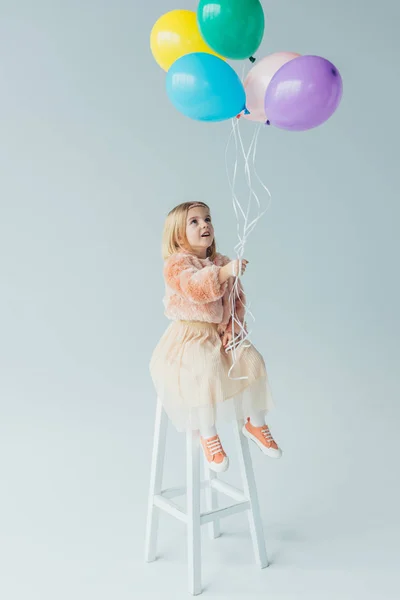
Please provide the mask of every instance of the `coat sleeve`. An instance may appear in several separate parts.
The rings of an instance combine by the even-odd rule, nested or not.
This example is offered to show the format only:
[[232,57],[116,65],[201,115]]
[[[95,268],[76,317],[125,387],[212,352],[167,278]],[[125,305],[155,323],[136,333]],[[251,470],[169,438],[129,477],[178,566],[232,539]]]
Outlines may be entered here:
[[[235,316],[238,321],[246,328],[246,323],[244,323],[245,312],[246,298],[242,284],[239,278],[237,287],[239,295],[235,298]],[[218,326],[218,330],[221,335],[226,331],[232,331],[232,316],[230,316],[229,320],[226,324],[221,324]],[[225,265],[231,261],[230,257],[220,254],[219,255],[219,261],[221,265]],[[235,321],[235,334],[240,333],[241,329]]]
[[[235,300],[235,317],[246,329],[246,324],[244,321],[245,314],[246,298],[244,290],[241,282],[239,278],[238,283],[238,294]],[[232,331],[232,316],[231,316],[227,325],[226,328],[228,331]],[[235,321],[235,327],[234,329],[235,333],[239,333],[241,330],[238,324]]]
[[174,255],[166,261],[164,268],[164,277],[167,285],[181,296],[197,304],[203,304],[221,299],[224,294],[227,286],[227,282],[219,283],[219,274],[221,267],[216,265],[212,265],[198,269],[188,257],[180,255]]

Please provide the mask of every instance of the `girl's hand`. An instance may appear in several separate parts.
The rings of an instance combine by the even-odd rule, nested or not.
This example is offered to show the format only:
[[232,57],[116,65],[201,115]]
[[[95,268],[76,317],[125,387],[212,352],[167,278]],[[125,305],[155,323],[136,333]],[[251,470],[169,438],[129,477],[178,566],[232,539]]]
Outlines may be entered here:
[[222,284],[229,280],[231,277],[235,277],[239,275],[240,262],[241,264],[241,276],[245,272],[247,265],[249,261],[244,259],[240,260],[241,259],[236,259],[229,262],[224,266],[220,268],[219,276],[219,280],[220,284]]
[[232,332],[229,330],[227,330],[223,333],[222,338],[222,344],[225,349],[232,339]]
[[[248,262],[250,262],[245,259],[236,259],[229,262],[228,265],[230,274],[233,276],[243,275],[246,269]],[[239,274],[239,270],[240,268],[240,272]]]

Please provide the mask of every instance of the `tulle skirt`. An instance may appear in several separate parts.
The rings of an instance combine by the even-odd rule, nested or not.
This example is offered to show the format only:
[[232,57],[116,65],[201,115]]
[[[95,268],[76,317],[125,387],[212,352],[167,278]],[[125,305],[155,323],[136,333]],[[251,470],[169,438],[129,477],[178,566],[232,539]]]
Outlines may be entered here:
[[152,355],[150,363],[150,371],[157,395],[171,421],[178,431],[195,430],[214,425],[217,420],[229,420],[248,417],[251,411],[261,411],[268,412],[273,406],[272,395],[263,357],[247,339],[236,354],[236,362],[229,376],[228,374],[233,362],[232,353],[224,349],[216,324],[196,321],[173,321],[163,334]]

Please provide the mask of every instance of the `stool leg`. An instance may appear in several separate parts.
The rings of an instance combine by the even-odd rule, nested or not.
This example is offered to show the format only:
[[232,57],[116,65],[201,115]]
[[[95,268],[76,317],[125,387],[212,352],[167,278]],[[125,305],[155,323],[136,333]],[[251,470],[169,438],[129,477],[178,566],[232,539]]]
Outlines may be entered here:
[[262,568],[268,567],[268,560],[266,550],[261,517],[256,486],[248,441],[242,433],[243,421],[239,418],[234,426],[235,437],[238,451],[241,475],[245,494],[249,499],[251,507],[248,513],[249,523],[256,563]]
[[156,557],[156,546],[159,516],[159,509],[154,506],[154,495],[159,494],[162,489],[162,479],[165,451],[166,442],[167,424],[168,420],[160,399],[157,399],[156,416],[153,443],[149,494],[145,546],[145,559],[148,563],[154,561]]
[[201,593],[201,535],[200,512],[200,478],[199,433],[193,432],[189,430],[186,435],[187,457],[187,543],[188,569],[188,578],[189,592],[193,595],[197,595]]
[[[212,481],[217,478],[217,473],[213,471],[209,468],[206,460],[204,460],[204,465],[205,477],[207,484],[207,486],[205,490],[206,504],[207,511],[216,510],[218,507],[218,495],[217,491],[213,488],[211,486]],[[220,520],[212,521],[206,525],[209,532],[209,538],[214,539],[221,535],[220,528]]]

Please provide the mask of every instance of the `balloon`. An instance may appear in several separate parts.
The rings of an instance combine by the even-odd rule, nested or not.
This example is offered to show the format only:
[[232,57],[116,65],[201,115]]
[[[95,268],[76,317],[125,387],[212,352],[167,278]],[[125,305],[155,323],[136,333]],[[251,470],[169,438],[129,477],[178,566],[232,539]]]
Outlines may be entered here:
[[259,0],[200,0],[197,13],[198,24],[203,37],[210,47],[220,54],[231,59],[243,59],[251,57],[256,51],[261,43],[264,31],[264,12]]
[[337,68],[330,61],[318,56],[300,56],[283,65],[273,77],[266,91],[264,107],[268,119],[267,123],[282,129],[294,131],[303,131],[316,127],[330,118],[337,108],[342,97],[343,85],[341,76]]
[[245,105],[245,94],[243,86],[236,72],[225,62],[219,58],[207,53],[194,53],[183,56],[172,65],[167,74],[166,81],[167,93],[174,106],[186,116],[196,120],[205,121],[221,121],[231,118],[241,112]]
[[156,61],[166,72],[178,58],[184,55],[195,52],[206,52],[217,55],[207,44],[206,44],[201,35],[198,27],[196,13],[188,10],[174,10],[165,14],[157,20],[151,32],[150,39],[151,50]]
[[266,90],[274,74],[286,63],[301,55],[291,52],[279,52],[267,56],[258,60],[254,67],[250,70],[244,82],[244,86],[246,94],[246,106],[250,113],[243,115],[245,119],[265,123],[267,119],[264,108],[264,103]]

